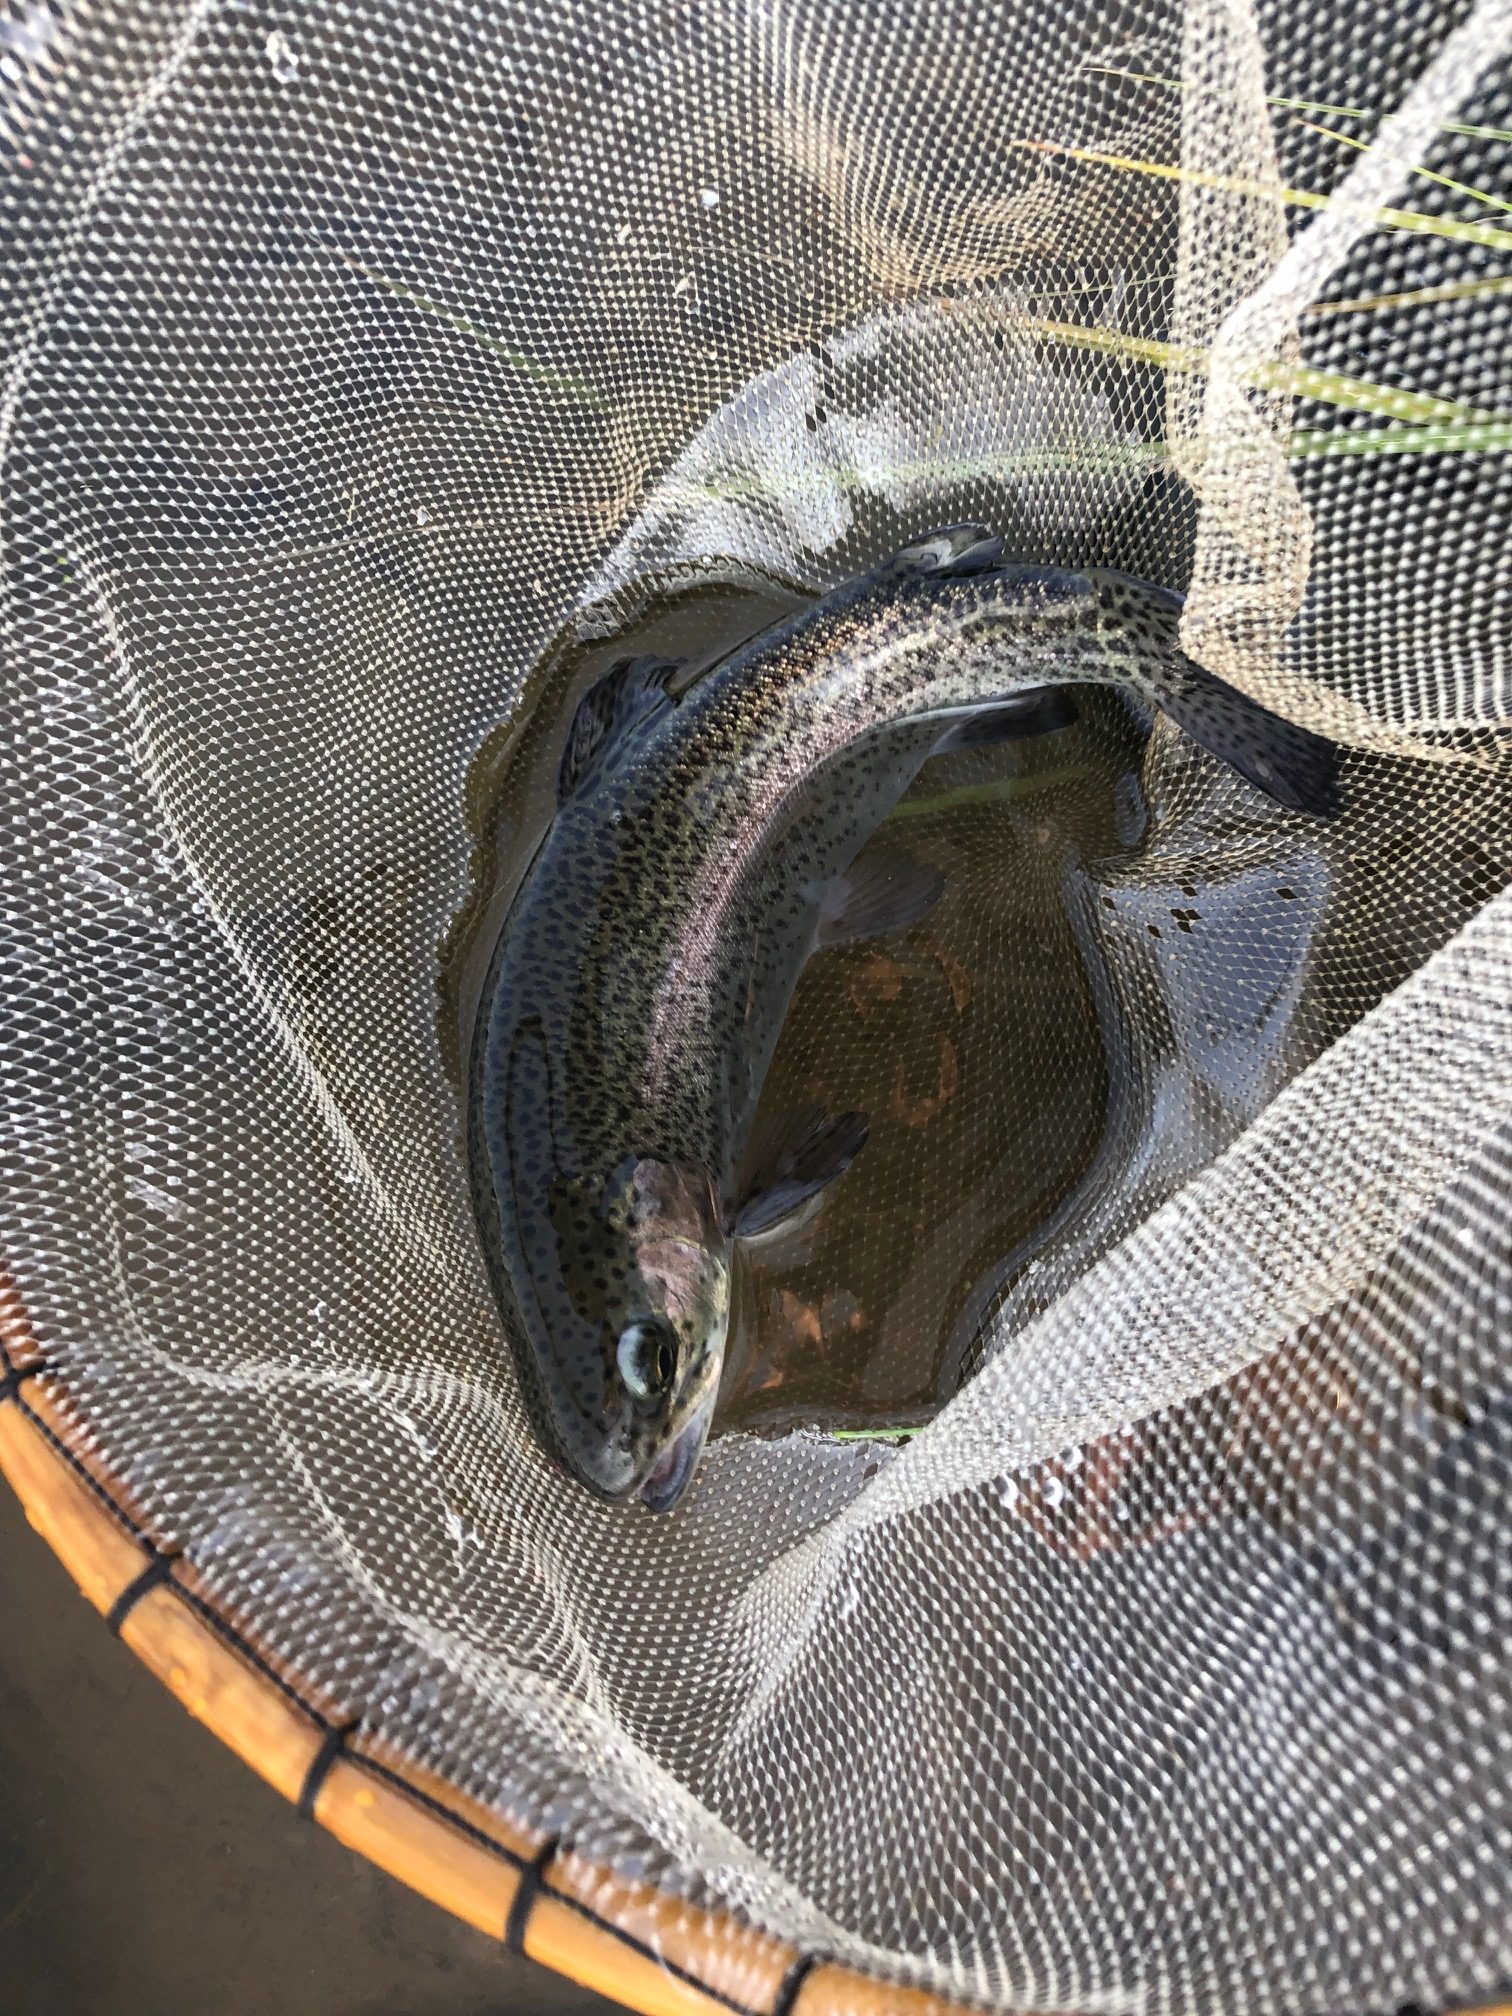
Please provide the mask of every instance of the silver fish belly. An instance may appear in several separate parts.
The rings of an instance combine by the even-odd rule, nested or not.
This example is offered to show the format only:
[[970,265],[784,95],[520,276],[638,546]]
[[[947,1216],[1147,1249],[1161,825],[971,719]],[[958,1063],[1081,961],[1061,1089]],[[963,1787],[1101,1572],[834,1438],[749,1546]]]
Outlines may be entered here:
[[1324,817],[1335,807],[1334,746],[1259,707],[1184,657],[1175,641],[1180,598],[1125,577],[1004,564],[998,541],[977,526],[935,533],[734,653],[674,699],[666,663],[641,658],[616,666],[581,702],[563,753],[557,813],[506,919],[484,989],[471,1055],[469,1168],[483,1249],[536,1434],[548,1452],[595,1495],[671,1510],[696,1470],[720,1383],[735,1246],[771,1229],[840,1175],[866,1142],[863,1114],[799,1114],[765,1145],[758,1172],[737,1189],[763,1084],[801,968],[815,945],[909,921],[938,893],[903,871],[890,886],[852,886],[855,858],[931,754],[965,736],[1044,732],[1070,718],[1063,689],[1082,683],[1125,685],[1281,804]]

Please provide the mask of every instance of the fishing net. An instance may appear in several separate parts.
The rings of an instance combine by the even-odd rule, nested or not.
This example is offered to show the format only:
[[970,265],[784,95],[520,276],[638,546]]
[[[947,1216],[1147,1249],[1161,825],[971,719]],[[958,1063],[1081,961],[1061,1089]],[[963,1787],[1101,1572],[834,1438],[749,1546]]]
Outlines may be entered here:
[[[1512,1977],[1512,1367],[1512,953],[1507,528],[1508,7],[1083,0],[1053,8],[671,0],[661,4],[9,4],[0,27],[5,179],[0,475],[7,710],[0,1071],[6,1272],[79,1449],[116,1479],[213,1605],[348,1722],[469,1793],[626,1871],[870,1973],[1017,2008],[1340,2011],[1483,1997]],[[1099,848],[1067,841],[1050,787],[970,846],[937,810],[957,870],[934,933],[937,1007],[976,1032],[953,1066],[896,1002],[922,952],[849,950],[804,978],[783,1053],[902,1088],[897,1122],[856,1165],[848,1300],[809,1291],[827,1248],[756,1271],[817,1362],[887,1267],[895,1359],[927,1331],[936,1415],[907,1445],[828,1434],[824,1413],[718,1438],[672,1520],[590,1502],[531,1441],[467,1201],[457,1063],[468,993],[437,964],[521,815],[485,805],[479,756],[564,727],[537,674],[558,652],[601,653],[671,590],[820,592],[921,528],[970,517],[996,526],[1026,558],[1117,566],[1188,591],[1184,638],[1211,670],[1342,745],[1345,812],[1327,828],[1280,813],[1156,723]],[[989,1213],[931,1209],[947,1171],[926,1121],[953,1073],[951,1157],[974,1156]],[[1038,1097],[1032,1146],[998,1095]],[[1034,992],[1061,955],[1071,993]]]

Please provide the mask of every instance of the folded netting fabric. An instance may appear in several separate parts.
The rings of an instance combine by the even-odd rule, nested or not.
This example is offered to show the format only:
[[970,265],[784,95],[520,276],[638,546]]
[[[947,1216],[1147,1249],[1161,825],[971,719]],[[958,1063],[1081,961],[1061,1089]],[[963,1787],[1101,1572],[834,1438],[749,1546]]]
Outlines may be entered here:
[[[1002,7],[760,0],[242,4],[7,0],[0,22],[4,788],[0,801],[0,1257],[84,1448],[286,1674],[462,1790],[622,1868],[870,1972],[1021,2010],[1339,2012],[1486,1999],[1512,1978],[1512,779],[1507,483],[1512,10],[1427,0],[1010,0]],[[1107,1124],[1084,1180],[1019,1257],[961,1246],[956,1301],[908,1318],[963,1324],[960,1388],[906,1447],[789,1431],[719,1436],[672,1520],[597,1503],[548,1465],[529,1432],[473,1230],[436,962],[477,869],[467,781],[486,738],[528,724],[534,668],[563,635],[608,636],[670,579],[838,584],[909,531],[967,517],[1004,530],[1025,558],[1120,567],[1187,592],[1183,640],[1205,666],[1344,749],[1341,818],[1305,834],[1157,726],[1144,757],[1147,838],[1071,908],[1110,1070]],[[1156,931],[1183,884],[1209,929]],[[1021,1009],[1005,994],[992,1037],[1007,1071]],[[1068,1098],[1052,1043],[1035,1071]]]

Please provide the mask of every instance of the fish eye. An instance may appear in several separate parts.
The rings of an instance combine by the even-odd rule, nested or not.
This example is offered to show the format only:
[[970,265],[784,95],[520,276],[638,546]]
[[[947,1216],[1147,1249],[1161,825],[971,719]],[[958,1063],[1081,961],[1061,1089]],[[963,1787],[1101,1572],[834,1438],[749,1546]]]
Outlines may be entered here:
[[663,1318],[643,1317],[632,1321],[620,1334],[615,1355],[621,1379],[634,1400],[643,1404],[655,1401],[671,1386],[677,1363],[676,1335],[670,1324]]

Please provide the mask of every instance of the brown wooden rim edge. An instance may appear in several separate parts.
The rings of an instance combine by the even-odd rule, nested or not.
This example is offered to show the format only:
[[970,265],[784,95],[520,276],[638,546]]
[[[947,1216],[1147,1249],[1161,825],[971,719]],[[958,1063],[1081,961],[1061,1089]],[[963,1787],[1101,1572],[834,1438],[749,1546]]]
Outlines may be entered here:
[[[629,1879],[552,1839],[522,1831],[421,1769],[367,1754],[353,1732],[329,1724],[228,1622],[180,1581],[174,1564],[118,1504],[94,1463],[69,1447],[66,1416],[35,1382],[50,1370],[26,1342],[13,1354],[0,1347],[0,1468],[33,1525],[123,1640],[206,1726],[285,1797],[342,1841],[443,1908],[546,1967],[645,2016],[981,2016],[973,2007],[871,1977]],[[1512,2002],[1462,2011],[1459,2016],[1512,2016]]]
[[0,1348],[0,1468],[29,1520],[118,1635],[208,1728],[285,1797],[348,1845],[455,1915],[551,1969],[645,2016],[982,2016],[975,2008],[868,1976],[619,1874],[564,1844],[516,1828],[425,1771],[373,1755],[354,1732],[330,1724],[222,1615],[192,1591],[192,1576],[159,1548],[122,1504],[96,1457],[78,1450],[49,1365],[7,1322],[12,1349]]

